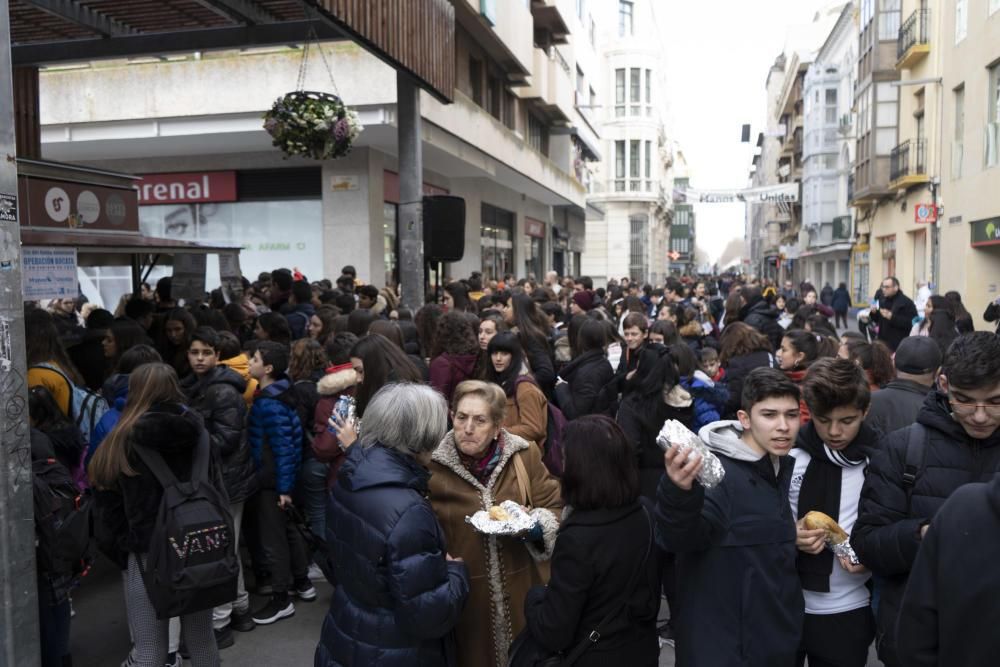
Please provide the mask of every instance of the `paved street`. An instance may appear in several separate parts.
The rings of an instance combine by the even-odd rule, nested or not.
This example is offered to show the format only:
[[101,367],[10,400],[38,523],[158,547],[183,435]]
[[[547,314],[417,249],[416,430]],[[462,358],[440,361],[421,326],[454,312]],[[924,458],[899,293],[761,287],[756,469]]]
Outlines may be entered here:
[[[95,566],[82,587],[74,595],[75,616],[72,627],[71,646],[75,667],[117,667],[130,650],[120,575],[113,564],[102,558]],[[236,633],[236,645],[221,652],[223,662],[230,665],[257,665],[271,667],[311,665],[323,620],[333,592],[327,583],[317,583],[318,599],[311,603],[296,602],[296,616],[270,626],[260,626],[250,633]],[[660,652],[659,667],[674,667],[674,649],[665,645]],[[880,667],[873,653],[867,667]],[[253,605],[259,604],[262,600],[254,596]],[[664,620],[667,616],[665,607],[660,617]]]

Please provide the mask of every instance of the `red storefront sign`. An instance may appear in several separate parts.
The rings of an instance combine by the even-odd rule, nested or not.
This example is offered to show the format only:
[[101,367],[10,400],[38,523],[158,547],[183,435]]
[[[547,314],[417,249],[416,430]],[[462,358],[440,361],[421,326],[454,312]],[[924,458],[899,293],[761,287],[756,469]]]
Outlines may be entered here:
[[231,202],[237,200],[236,171],[153,174],[142,175],[142,180],[135,185],[140,205],[179,204],[218,202]]
[[536,219],[525,217],[525,234],[532,237],[541,238],[545,238],[545,223]]
[[938,216],[938,209],[936,205],[932,204],[919,204],[914,207],[914,222],[918,224],[928,224],[937,222]]

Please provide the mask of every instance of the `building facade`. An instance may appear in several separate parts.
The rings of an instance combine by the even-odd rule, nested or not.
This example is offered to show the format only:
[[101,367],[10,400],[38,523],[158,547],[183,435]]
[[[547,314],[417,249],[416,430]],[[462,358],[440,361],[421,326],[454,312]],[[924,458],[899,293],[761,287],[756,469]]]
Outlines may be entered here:
[[848,189],[855,151],[852,112],[857,46],[856,7],[850,2],[842,10],[833,29],[807,70],[804,81],[804,126],[802,196],[802,228],[805,233],[806,247],[800,253],[801,277],[820,289],[827,283],[836,288],[841,282],[850,284],[850,254],[853,244],[853,228]]
[[598,165],[589,188],[588,203],[604,211],[603,219],[588,217],[586,228],[586,250],[581,271],[601,286],[611,278],[629,277],[653,283],[662,282],[668,273],[669,231],[671,212],[671,172],[676,152],[665,127],[666,85],[661,33],[652,0],[619,0],[615,2],[591,0],[577,3],[588,7],[597,24],[605,93],[598,111],[603,159]]
[[[344,264],[355,265],[361,279],[378,284],[395,284],[398,270],[397,213],[399,202],[396,125],[396,78],[393,70],[354,44],[312,44],[304,66],[302,46],[193,54],[125,61],[102,61],[45,69],[41,75],[43,156],[164,179],[166,183],[190,179],[231,184],[195,201],[183,196],[141,201],[142,230],[149,235],[242,246],[241,267],[248,278],[280,266],[296,266],[310,277],[336,277]],[[575,17],[571,0],[522,0],[500,3],[453,0],[456,14],[456,86],[453,104],[443,104],[426,93],[421,96],[425,194],[451,194],[465,199],[464,257],[444,267],[445,276],[463,277],[476,270],[495,277],[541,275],[552,267],[567,273],[578,272],[583,249],[587,182],[601,146],[590,110],[603,89],[604,73],[598,66],[591,26]],[[320,162],[282,157],[262,128],[262,115],[278,97],[297,88],[337,93],[358,112],[365,127],[353,151],[342,159]],[[128,272],[124,267],[86,267],[85,286],[109,294]],[[208,285],[217,284],[210,265]]]

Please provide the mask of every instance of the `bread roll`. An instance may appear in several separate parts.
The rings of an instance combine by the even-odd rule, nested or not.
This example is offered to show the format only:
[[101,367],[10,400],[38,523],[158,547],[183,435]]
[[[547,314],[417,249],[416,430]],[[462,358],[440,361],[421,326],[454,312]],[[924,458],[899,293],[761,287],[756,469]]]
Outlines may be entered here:
[[826,531],[826,541],[831,544],[841,544],[845,542],[849,539],[849,535],[840,527],[838,523],[829,516],[824,513],[817,511],[810,511],[805,515],[804,520],[805,527],[811,530],[822,529]]
[[496,521],[508,521],[512,518],[505,509],[499,506],[491,506],[488,512],[490,519]]

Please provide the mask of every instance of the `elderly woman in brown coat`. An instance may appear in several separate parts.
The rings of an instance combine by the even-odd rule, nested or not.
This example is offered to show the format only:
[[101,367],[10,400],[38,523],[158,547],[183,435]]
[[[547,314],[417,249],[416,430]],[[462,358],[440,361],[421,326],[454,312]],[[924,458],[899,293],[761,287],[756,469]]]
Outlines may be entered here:
[[[459,666],[505,667],[509,645],[524,626],[524,600],[531,586],[548,583],[548,563],[554,548],[562,504],[559,484],[541,462],[541,450],[503,428],[507,399],[498,385],[477,381],[465,381],[456,388],[453,399],[453,427],[431,457],[430,501],[443,528],[449,553],[466,561],[470,580],[470,595],[455,633]],[[476,532],[464,518],[510,499],[525,507],[537,521],[536,529],[521,536],[490,536]]]

